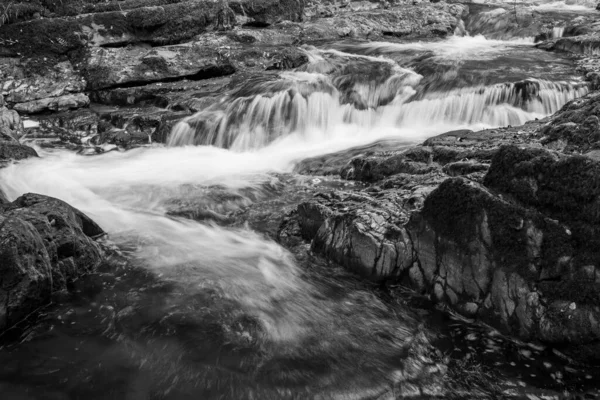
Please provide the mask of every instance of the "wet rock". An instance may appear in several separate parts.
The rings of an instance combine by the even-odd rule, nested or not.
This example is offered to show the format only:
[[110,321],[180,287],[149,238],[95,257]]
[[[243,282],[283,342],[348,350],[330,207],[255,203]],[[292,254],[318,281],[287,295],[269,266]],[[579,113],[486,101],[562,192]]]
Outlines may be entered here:
[[447,174],[451,176],[455,176],[468,175],[475,173],[485,172],[489,169],[489,164],[485,164],[472,161],[460,161],[456,162],[450,163],[444,166],[443,171]]
[[393,222],[402,218],[402,210],[396,207],[387,209],[371,206],[376,204],[375,199],[365,194],[337,193],[331,202],[321,201],[302,204],[297,209],[300,227],[305,237],[313,237],[312,246],[313,250],[326,256],[366,277],[377,280],[401,275],[412,263],[413,249],[406,231],[395,228]]
[[590,35],[585,35],[561,38],[548,45],[544,48],[551,50],[564,51],[584,55],[600,55],[600,38],[595,34],[588,34]]
[[355,147],[331,154],[305,159],[299,162],[295,167],[295,172],[302,174],[321,175],[340,175],[343,169],[347,169],[348,161],[358,157],[368,157],[380,152],[400,152],[409,146],[405,141],[389,139],[375,142],[368,145]]
[[587,152],[594,149],[600,148],[600,94],[593,92],[585,96],[575,100],[566,104],[561,111],[554,116],[549,124],[540,131],[543,136],[542,142],[547,148],[552,148],[566,152]]
[[105,114],[101,114],[102,121],[99,126],[98,133],[98,137],[93,140],[95,144],[112,143],[127,148],[137,145],[153,143],[165,143],[173,125],[190,113],[184,112],[175,112],[158,108],[148,107],[143,108],[127,108],[116,111],[112,111]]
[[0,274],[2,281],[0,288],[0,331],[14,326],[49,303],[53,293],[64,290],[71,281],[97,267],[102,259],[102,251],[93,238],[103,235],[102,229],[80,211],[57,199],[35,194],[27,194],[18,198],[14,202],[2,205],[0,221]]
[[15,140],[6,141],[2,140],[4,141],[0,141],[0,166],[8,161],[13,160],[20,160],[25,159],[31,157],[36,157],[38,156],[35,150],[31,147],[20,144]]
[[[598,161],[592,146],[598,126],[596,95],[592,94],[568,104],[552,118],[516,127],[496,129],[479,132],[463,131],[452,132],[427,140],[425,144],[411,149],[375,148],[374,152],[346,153],[351,162],[342,167],[335,154],[332,158],[342,176],[352,174],[366,183],[348,191],[320,192],[313,200],[302,202],[281,227],[279,238],[285,243],[297,246],[291,238],[300,236],[310,241],[312,250],[364,276],[381,281],[401,282],[429,295],[465,315],[483,320],[510,334],[529,340],[534,339],[560,347],[563,353],[580,361],[598,362],[597,351],[600,345],[600,295],[598,272],[600,257],[595,240],[600,235]],[[551,151],[543,146],[553,132],[566,143],[565,152]],[[301,168],[307,172],[327,171],[328,164],[315,158]],[[421,170],[414,165],[435,167],[428,171]],[[589,149],[585,156],[573,153]]]
[[27,128],[27,137],[33,139],[54,140],[69,143],[80,144],[97,134],[99,117],[96,113],[88,109],[80,109],[69,111],[43,115],[35,116],[35,120],[39,126]]

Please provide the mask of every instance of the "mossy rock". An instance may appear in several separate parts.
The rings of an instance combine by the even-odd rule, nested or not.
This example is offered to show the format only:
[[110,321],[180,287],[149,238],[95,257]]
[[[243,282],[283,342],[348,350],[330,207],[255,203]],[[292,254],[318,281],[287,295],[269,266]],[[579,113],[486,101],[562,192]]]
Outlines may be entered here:
[[0,26],[0,36],[3,40],[3,47],[10,52],[24,56],[49,56],[54,57],[64,55],[81,48],[85,45],[78,34],[81,32],[79,24],[77,22],[64,19],[41,19],[32,21]]
[[142,29],[154,28],[163,25],[168,22],[167,18],[167,14],[163,7],[145,7],[133,10],[127,13],[127,20],[133,28]]

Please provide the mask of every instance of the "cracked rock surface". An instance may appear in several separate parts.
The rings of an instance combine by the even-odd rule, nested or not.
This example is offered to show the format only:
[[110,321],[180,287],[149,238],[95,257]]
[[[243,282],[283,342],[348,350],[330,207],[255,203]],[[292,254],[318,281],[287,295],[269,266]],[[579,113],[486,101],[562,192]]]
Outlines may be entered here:
[[[332,169],[344,178],[366,182],[351,189],[320,192],[288,214],[279,231],[282,240],[295,236],[311,242],[311,250],[372,280],[407,284],[468,317],[479,319],[525,340],[539,340],[557,347],[580,362],[597,362],[600,342],[600,276],[597,271],[600,265],[597,241],[600,225],[598,181],[600,163],[593,149],[600,145],[593,122],[600,98],[594,93],[568,104],[553,117],[521,126],[480,132],[457,131],[431,138],[420,146],[382,151],[375,145],[349,151],[347,165]],[[308,159],[299,168],[317,174],[332,173],[330,166]],[[558,139],[567,144],[558,151],[553,145]],[[581,132],[591,138],[585,142],[577,139]],[[333,158],[338,165],[344,157],[338,152]],[[555,129],[569,123],[570,130]]]

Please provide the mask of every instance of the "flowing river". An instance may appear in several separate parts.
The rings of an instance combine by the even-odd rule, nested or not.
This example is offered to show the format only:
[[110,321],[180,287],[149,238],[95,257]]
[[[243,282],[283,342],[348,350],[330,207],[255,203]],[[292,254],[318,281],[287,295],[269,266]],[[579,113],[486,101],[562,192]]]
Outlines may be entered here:
[[[311,62],[298,70],[271,75],[269,79],[249,80],[206,109],[178,123],[165,144],[89,157],[58,149],[38,148],[41,158],[19,162],[0,170],[0,187],[11,200],[26,192],[35,192],[57,197],[84,211],[109,233],[108,245],[113,247],[115,260],[76,284],[74,296],[60,300],[17,343],[0,347],[0,391],[6,399],[296,399],[310,398],[363,399],[424,398],[559,398],[565,391],[598,394],[599,370],[571,367],[549,348],[507,339],[494,330],[439,312],[426,301],[409,294],[397,297],[305,252],[291,253],[272,239],[275,217],[317,189],[352,184],[331,177],[316,179],[292,173],[299,160],[391,138],[413,145],[433,135],[456,129],[479,129],[519,124],[554,113],[567,102],[588,93],[588,86],[575,74],[572,60],[534,48],[532,39],[488,40],[482,36],[455,37],[433,42],[340,42],[304,48]],[[211,218],[198,221],[182,217],[189,208]]]

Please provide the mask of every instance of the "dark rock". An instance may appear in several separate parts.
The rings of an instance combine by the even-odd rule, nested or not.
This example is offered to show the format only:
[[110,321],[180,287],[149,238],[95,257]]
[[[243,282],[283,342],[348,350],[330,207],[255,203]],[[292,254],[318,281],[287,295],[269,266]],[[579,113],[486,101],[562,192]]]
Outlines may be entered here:
[[95,140],[95,144],[108,143],[112,143],[127,148],[137,145],[153,143],[165,143],[172,127],[180,120],[189,115],[189,113],[184,111],[177,112],[151,107],[145,107],[143,108],[124,108],[117,111],[111,111],[105,114],[101,114],[102,121],[109,123],[106,125],[101,124],[98,130],[98,136]]
[[66,289],[68,284],[78,277],[95,269],[102,260],[102,252],[99,245],[92,239],[104,234],[101,228],[82,212],[57,199],[37,194],[26,194],[13,202],[2,206],[4,210],[0,216],[0,274],[2,278],[0,286],[0,330],[5,330],[14,326],[50,302],[52,294]]
[[585,96],[568,103],[553,117],[551,121],[540,133],[544,136],[542,143],[547,147],[568,152],[586,152],[600,147],[600,94],[593,92]]
[[[54,59],[66,55],[70,52],[83,48],[84,44],[77,34],[80,30],[79,24],[75,21],[64,19],[39,19],[26,22],[4,25],[0,26],[0,37],[3,39],[0,46],[6,52],[13,55],[26,56],[47,57]],[[44,32],[43,36],[39,32]]]
[[456,176],[467,175],[480,172],[486,172],[489,168],[489,164],[485,164],[471,161],[459,161],[457,162],[449,163],[443,167],[443,171],[450,176]]
[[149,7],[139,8],[127,13],[127,20],[133,28],[140,29],[156,28],[157,27],[166,24],[168,21],[167,13],[164,7],[159,6],[157,7]]
[[[342,175],[351,173],[369,184],[356,186],[353,190],[317,193],[314,198],[300,204],[281,226],[279,240],[295,247],[299,236],[310,241],[312,250],[370,279],[406,284],[469,317],[483,320],[505,332],[527,340],[539,340],[559,348],[561,352],[580,361],[597,363],[600,344],[600,280],[598,273],[600,254],[596,241],[600,234],[600,162],[593,145],[599,126],[595,93],[568,104],[552,118],[520,126],[476,132],[465,131],[451,132],[428,140],[424,145],[409,149],[379,148],[372,152],[345,154],[352,161],[340,170]],[[301,168],[307,172],[327,170],[328,163],[314,158]],[[564,152],[550,151],[542,145],[550,140],[564,140]],[[342,165],[336,154],[332,167]],[[571,154],[587,150],[586,155]]]
[[586,221],[592,223],[600,223],[600,210],[597,199],[600,194],[600,163],[584,156],[565,156],[542,149],[535,149],[529,148],[521,149],[515,146],[506,146],[501,148],[494,157],[489,171],[485,179],[486,186],[510,195],[525,205],[532,206],[552,216],[568,221]]
[[363,146],[359,146],[334,153],[316,157],[305,159],[296,164],[294,172],[302,174],[321,175],[339,175],[343,169],[347,166],[348,160],[357,157],[368,157],[380,152],[398,152],[406,149],[409,145],[405,141],[388,139],[379,141]]
[[248,24],[258,27],[262,27],[278,23],[284,21],[292,21],[297,22],[302,21],[303,13],[305,2],[301,0],[235,0],[229,2],[229,6],[236,14],[250,17],[253,20]]
[[7,161],[12,160],[20,160],[25,159],[31,157],[36,157],[38,156],[35,150],[31,147],[19,144],[17,141],[0,141],[0,164]]

